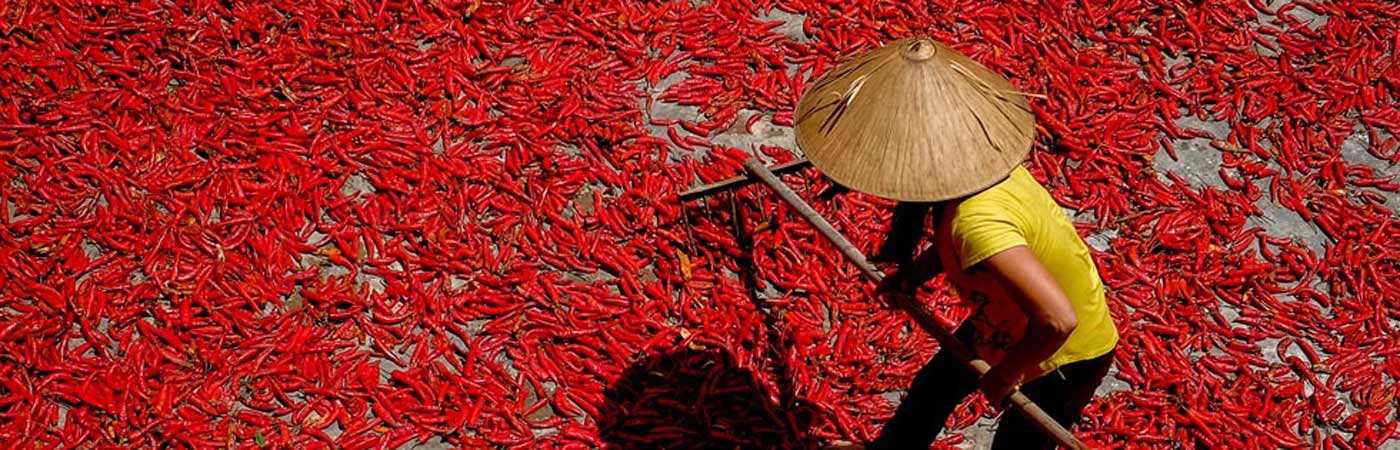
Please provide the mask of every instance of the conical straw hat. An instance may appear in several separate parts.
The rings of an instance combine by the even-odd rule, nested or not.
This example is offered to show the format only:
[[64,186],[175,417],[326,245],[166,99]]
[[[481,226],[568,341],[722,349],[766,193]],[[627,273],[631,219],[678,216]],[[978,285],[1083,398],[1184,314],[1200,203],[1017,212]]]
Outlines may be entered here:
[[953,49],[929,39],[905,39],[889,43],[842,64],[820,77],[801,97],[795,113],[797,143],[805,155],[818,168],[839,184],[876,196],[903,201],[939,201],[971,195],[1004,179],[1029,153],[1036,129],[1027,99],[1004,78]]

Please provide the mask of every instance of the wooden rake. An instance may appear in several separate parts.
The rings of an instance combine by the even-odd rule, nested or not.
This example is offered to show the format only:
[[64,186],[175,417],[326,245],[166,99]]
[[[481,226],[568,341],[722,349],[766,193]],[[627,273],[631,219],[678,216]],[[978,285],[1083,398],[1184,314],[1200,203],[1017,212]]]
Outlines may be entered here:
[[[702,186],[680,193],[678,197],[682,202],[697,199],[716,193],[736,189],[757,182],[765,184],[842,253],[850,261],[856,265],[868,280],[877,284],[883,282],[883,275],[841,234],[788,186],[778,178],[778,174],[795,172],[810,165],[809,161],[802,159],[768,168],[755,158],[750,158],[743,163],[748,173],[718,182]],[[941,324],[929,310],[910,296],[900,293],[891,293],[888,297],[892,305],[908,314],[927,332],[937,339],[943,349],[980,377],[990,369],[989,364],[978,357]],[[1008,397],[1009,404],[1059,444],[1067,449],[1082,450],[1089,448],[1021,392],[1015,391]]]

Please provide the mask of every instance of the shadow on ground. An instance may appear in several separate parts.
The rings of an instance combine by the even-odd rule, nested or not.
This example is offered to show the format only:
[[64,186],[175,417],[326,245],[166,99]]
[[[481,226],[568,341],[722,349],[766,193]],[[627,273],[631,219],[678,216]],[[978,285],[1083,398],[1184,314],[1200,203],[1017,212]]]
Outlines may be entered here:
[[807,432],[814,416],[814,408],[799,400],[787,409],[776,404],[751,371],[737,367],[731,354],[722,350],[693,350],[684,348],[676,351],[647,357],[632,365],[605,394],[606,400],[599,423],[604,449],[613,450],[640,449],[788,449],[811,448],[813,441]]

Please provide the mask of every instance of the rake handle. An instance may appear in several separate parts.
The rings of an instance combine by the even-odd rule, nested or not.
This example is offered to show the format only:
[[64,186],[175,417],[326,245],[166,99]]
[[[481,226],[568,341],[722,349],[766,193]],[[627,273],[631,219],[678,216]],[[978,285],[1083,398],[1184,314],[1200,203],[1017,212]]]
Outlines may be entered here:
[[[696,187],[678,194],[678,199],[683,202],[704,197],[721,192],[737,189],[756,182],[753,176],[745,174],[733,177],[713,183]],[[777,165],[769,169],[772,173],[780,174],[798,171],[811,165],[810,161],[806,159],[798,159],[793,161]]]
[[[846,238],[757,159],[745,160],[745,167],[752,175],[775,191],[778,196],[796,210],[798,214],[813,226],[849,260],[856,265],[867,279],[876,283],[882,282],[884,276]],[[908,314],[927,332],[937,339],[942,348],[980,377],[991,368],[987,363],[973,354],[924,307],[909,296],[901,293],[893,293],[891,303]],[[1077,450],[1085,450],[1089,448],[1046,413],[1037,405],[1018,390],[1010,393],[1009,404],[1062,446]]]

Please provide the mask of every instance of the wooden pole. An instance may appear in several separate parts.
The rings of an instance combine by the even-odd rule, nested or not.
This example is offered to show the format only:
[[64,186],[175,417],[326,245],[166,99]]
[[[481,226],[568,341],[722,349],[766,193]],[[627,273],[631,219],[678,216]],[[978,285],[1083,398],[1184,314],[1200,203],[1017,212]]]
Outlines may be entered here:
[[[771,171],[755,158],[745,161],[745,167],[752,175],[775,191],[779,197],[792,207],[823,236],[834,245],[872,282],[880,283],[884,276],[849,241],[784,183]],[[938,340],[943,350],[948,352],[980,377],[991,368],[988,364],[974,355],[924,307],[909,296],[901,293],[893,293],[891,303],[912,316],[919,325]],[[1009,404],[1062,446],[1077,450],[1088,450],[1086,446],[1021,392],[1015,391],[1009,396]]]
[[[757,181],[751,175],[745,174],[717,182],[697,187],[683,192],[678,195],[680,201],[684,202],[721,192],[735,189],[749,185]],[[794,172],[810,166],[811,162],[803,158],[774,166],[768,170],[775,174]]]

